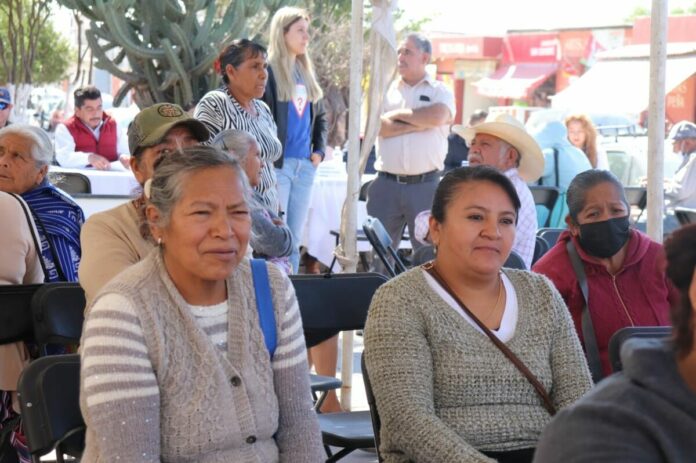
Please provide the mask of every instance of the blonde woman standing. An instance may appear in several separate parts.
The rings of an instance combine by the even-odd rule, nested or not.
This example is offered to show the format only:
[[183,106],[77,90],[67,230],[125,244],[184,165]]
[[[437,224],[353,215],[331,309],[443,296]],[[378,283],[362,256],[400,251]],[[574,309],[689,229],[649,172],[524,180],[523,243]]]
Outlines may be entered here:
[[294,7],[285,7],[278,10],[272,19],[268,52],[269,75],[263,99],[271,110],[277,126],[277,134],[282,146],[282,155],[275,163],[280,209],[286,213],[285,219],[293,234],[296,245],[289,259],[296,273],[299,266],[299,246],[309,207],[316,168],[323,159],[326,143],[327,125],[324,111],[320,103],[323,93],[318,83],[308,52],[310,20],[307,11]]
[[568,131],[568,139],[574,146],[582,150],[585,154],[590,162],[592,168],[603,170],[609,170],[609,165],[606,152],[598,144],[598,133],[593,123],[587,115],[583,114],[573,114],[565,118],[565,124]]

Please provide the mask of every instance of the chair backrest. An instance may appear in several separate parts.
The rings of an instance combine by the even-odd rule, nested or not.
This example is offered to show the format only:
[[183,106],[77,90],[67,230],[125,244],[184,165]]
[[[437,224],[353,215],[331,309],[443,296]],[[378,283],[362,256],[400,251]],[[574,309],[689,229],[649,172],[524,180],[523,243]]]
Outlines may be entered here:
[[368,181],[361,185],[361,187],[359,191],[359,195],[358,200],[361,201],[367,201],[368,197],[368,191],[370,186],[374,180],[374,179]]
[[61,283],[45,283],[34,295],[31,301],[31,307],[34,323],[34,333],[36,342],[41,345],[49,344],[78,344],[81,336],[85,306],[85,296],[83,290],[78,283]]
[[45,455],[57,447],[57,452],[79,457],[83,451],[85,426],[79,406],[80,359],[78,354],[42,357],[30,363],[24,370],[19,380],[18,391],[24,430],[27,440],[30,453],[37,456]]
[[566,229],[558,228],[540,228],[537,232],[537,236],[544,238],[550,247],[553,247],[557,243],[558,239],[561,234]]
[[74,172],[49,172],[48,175],[52,184],[57,187],[70,194],[75,194],[79,193],[90,194],[92,190],[91,187],[91,183],[88,177],[82,173]]
[[635,220],[637,221],[642,215],[647,205],[647,190],[645,187],[632,186],[628,187],[624,187],[626,198],[630,206],[638,208],[640,212]]
[[503,266],[507,268],[526,270],[528,270],[521,256],[512,250],[510,254]]
[[550,246],[546,240],[542,237],[537,235],[536,238],[535,247],[532,261],[532,265],[538,261],[550,248]]
[[423,246],[415,250],[412,257],[412,262],[413,266],[420,265],[434,259],[435,257],[435,251],[434,246],[428,245],[427,246]]
[[696,223],[696,209],[693,209],[677,207],[675,210],[675,215],[681,225],[686,225],[692,223]]
[[31,300],[34,294],[42,285],[40,284],[33,284],[31,285],[0,285],[0,344],[12,343],[18,341],[33,341],[34,337],[32,326],[31,304]]
[[[372,217],[367,217],[363,224],[363,230],[368,240],[382,261],[391,277],[395,276],[405,271],[406,267],[392,247],[392,240],[379,219]],[[389,257],[393,258],[394,264],[391,264]]]
[[559,188],[551,186],[541,186],[535,185],[529,187],[533,197],[535,205],[544,207],[548,209],[549,213],[545,222],[544,227],[549,227],[551,216],[551,212],[554,208],[560,194]]
[[381,421],[379,416],[375,398],[371,386],[371,384],[365,362],[364,350],[361,356],[361,368],[366,395],[373,427],[374,437],[378,460],[380,463],[384,461],[380,454],[380,437]]
[[342,273],[323,275],[291,275],[290,279],[294,286],[300,310],[304,330],[331,330],[342,331],[363,329],[372,298],[377,288],[387,280],[386,276],[376,273]]
[[612,371],[617,372],[622,370],[622,364],[620,356],[621,348],[625,341],[631,338],[649,338],[658,339],[665,338],[671,335],[672,331],[672,327],[668,326],[639,326],[637,327],[626,327],[621,329],[614,333],[610,339],[608,348],[609,350],[609,355]]

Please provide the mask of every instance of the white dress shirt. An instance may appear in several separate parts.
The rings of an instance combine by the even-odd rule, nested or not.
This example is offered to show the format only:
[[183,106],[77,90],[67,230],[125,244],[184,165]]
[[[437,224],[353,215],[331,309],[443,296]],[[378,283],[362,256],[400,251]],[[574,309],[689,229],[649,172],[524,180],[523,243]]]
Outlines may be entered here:
[[[75,151],[75,142],[71,134],[65,124],[61,123],[56,126],[55,133],[55,145],[56,159],[60,166],[68,168],[84,168],[90,164],[88,158],[91,153]],[[117,125],[117,152],[119,157],[123,155],[129,155],[128,140],[122,129]],[[102,121],[95,129],[91,129],[88,125],[87,127],[95,137],[99,141],[100,131],[104,121]],[[113,168],[117,164],[121,164],[119,159],[111,163]]]
[[677,207],[682,207],[696,209],[696,152],[689,155],[685,162],[676,173],[673,179],[673,183],[672,188],[668,191],[668,195],[672,201],[672,206]]

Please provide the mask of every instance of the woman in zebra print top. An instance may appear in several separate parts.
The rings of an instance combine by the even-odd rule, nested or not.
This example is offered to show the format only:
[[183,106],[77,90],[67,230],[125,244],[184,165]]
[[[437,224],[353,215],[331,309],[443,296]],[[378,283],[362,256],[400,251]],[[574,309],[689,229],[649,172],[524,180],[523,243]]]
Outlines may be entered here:
[[259,144],[262,163],[261,181],[256,188],[263,202],[270,210],[279,211],[279,205],[276,186],[276,178],[273,164],[281,155],[282,147],[277,135],[277,128],[268,106],[260,100],[264,93],[268,76],[265,48],[247,39],[239,39],[234,41],[223,50],[219,57],[219,71],[225,84],[222,88],[208,92],[197,105],[194,117],[205,124],[211,135],[211,139],[221,131],[227,129],[235,129],[248,132],[254,136]]

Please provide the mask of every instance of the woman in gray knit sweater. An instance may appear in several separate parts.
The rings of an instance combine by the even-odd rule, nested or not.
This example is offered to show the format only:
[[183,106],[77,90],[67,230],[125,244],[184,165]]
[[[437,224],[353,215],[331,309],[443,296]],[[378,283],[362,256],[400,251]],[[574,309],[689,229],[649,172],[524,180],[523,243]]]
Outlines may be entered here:
[[430,222],[430,235],[437,250],[433,275],[423,268],[416,268],[397,277],[380,288],[372,301],[365,331],[365,360],[370,376],[382,425],[380,451],[386,462],[530,462],[541,431],[551,418],[540,395],[525,377],[465,312],[445,288],[449,288],[483,324],[519,358],[539,381],[550,397],[549,408],[562,408],[576,401],[591,387],[590,375],[570,317],[561,297],[545,277],[522,271],[501,268],[512,248],[519,203],[514,187],[506,177],[488,166],[454,169],[443,178],[435,194]]
[[103,288],[88,311],[81,346],[81,409],[88,428],[83,463],[112,462],[165,463],[169,462],[214,463],[319,462],[324,460],[318,424],[311,402],[308,369],[300,315],[293,288],[287,277],[272,264],[267,267],[275,321],[276,347],[267,346],[260,324],[250,263],[244,256],[252,224],[246,198],[249,190],[238,163],[216,148],[198,146],[164,156],[144,188],[150,202],[146,210],[152,236],[159,245],[144,260],[124,271]]

